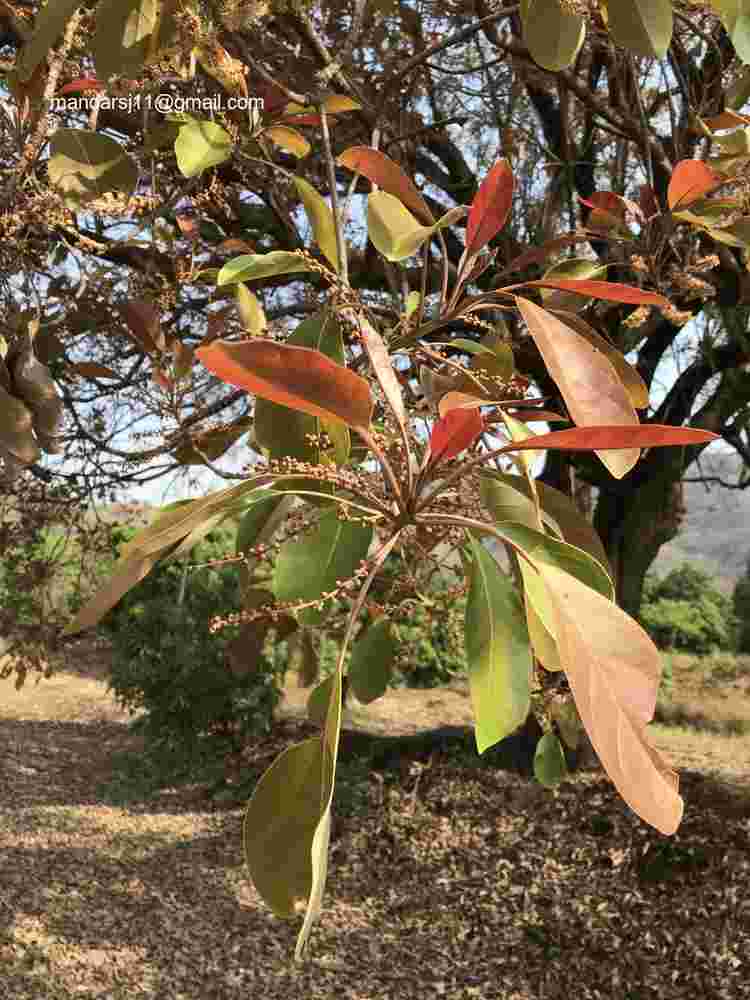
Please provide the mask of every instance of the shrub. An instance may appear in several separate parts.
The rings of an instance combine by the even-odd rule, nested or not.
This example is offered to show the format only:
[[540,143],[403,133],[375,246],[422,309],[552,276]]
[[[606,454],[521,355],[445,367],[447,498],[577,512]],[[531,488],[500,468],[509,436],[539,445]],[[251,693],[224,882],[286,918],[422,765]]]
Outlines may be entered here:
[[732,599],[733,612],[736,620],[735,639],[735,647],[738,653],[750,653],[750,560],[748,558],[745,573],[737,582],[734,589]]
[[733,616],[729,600],[714,587],[708,574],[700,568],[685,564],[661,580],[650,576],[644,589],[644,598],[639,615],[640,622],[656,644],[663,649],[671,648],[698,654],[706,654],[715,649],[729,649],[733,643]]
[[[183,563],[161,563],[148,577],[130,591],[102,622],[114,642],[110,686],[119,702],[133,713],[144,710],[137,724],[144,734],[150,751],[162,760],[164,776],[181,774],[197,777],[222,774],[221,757],[242,748],[249,740],[269,731],[280,693],[279,675],[263,650],[252,669],[234,672],[228,660],[228,647],[239,638],[239,626],[231,626],[212,633],[208,627],[211,618],[237,610],[239,581],[237,564],[196,568],[189,571],[183,602],[179,604]],[[214,531],[192,551],[191,563],[203,563],[226,555],[231,543],[229,538]],[[123,529],[117,537],[118,545],[132,537],[131,529]]]

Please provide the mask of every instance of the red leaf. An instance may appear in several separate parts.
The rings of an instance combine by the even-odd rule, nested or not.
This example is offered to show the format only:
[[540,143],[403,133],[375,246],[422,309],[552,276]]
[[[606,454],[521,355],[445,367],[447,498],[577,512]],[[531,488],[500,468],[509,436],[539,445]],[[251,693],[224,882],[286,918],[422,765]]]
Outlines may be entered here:
[[[278,120],[275,124],[283,124],[292,126],[305,125],[313,126],[320,125],[321,121],[320,115],[315,114],[289,115]],[[330,123],[330,115],[329,120]]]
[[61,95],[80,92],[91,91],[103,92],[105,88],[96,78],[80,78],[66,84],[59,89],[58,93]]
[[311,415],[345,423],[354,428],[368,428],[374,404],[368,383],[362,378],[318,351],[308,348],[255,340],[237,342],[217,341],[197,349],[195,354],[205,366],[223,381],[236,385],[271,401]]
[[514,442],[502,449],[507,452],[525,449],[548,449],[578,451],[611,450],[700,444],[718,440],[719,434],[694,428],[652,424],[633,426],[598,426],[578,427],[536,436],[519,442]]
[[467,224],[466,241],[466,253],[467,257],[478,252],[491,241],[496,234],[502,229],[506,222],[511,208],[514,183],[512,171],[507,159],[499,159],[485,177],[471,205]]
[[668,205],[671,211],[678,207],[683,208],[699,199],[705,194],[717,187],[723,182],[723,178],[716,173],[703,162],[698,160],[682,160],[676,164],[669,183],[667,194]]
[[362,174],[385,191],[395,196],[422,222],[428,225],[433,225],[435,221],[429,208],[414,184],[398,164],[379,151],[367,146],[355,146],[344,151],[337,159],[337,163],[354,172]]
[[663,308],[669,305],[668,299],[656,293],[644,291],[636,287],[613,282],[603,281],[592,279],[544,279],[523,283],[529,286],[552,288],[566,291],[575,292],[584,296],[610,301],[641,305],[655,305]]
[[443,417],[434,424],[430,439],[430,449],[433,463],[445,459],[453,458],[466,448],[470,447],[483,431],[484,426],[479,407],[475,409],[452,409]]

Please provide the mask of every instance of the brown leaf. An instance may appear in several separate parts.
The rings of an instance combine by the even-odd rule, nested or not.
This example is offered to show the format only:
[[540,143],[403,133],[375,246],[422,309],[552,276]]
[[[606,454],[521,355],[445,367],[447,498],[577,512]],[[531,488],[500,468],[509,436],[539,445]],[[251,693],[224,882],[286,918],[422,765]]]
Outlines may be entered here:
[[403,432],[406,427],[406,414],[400,385],[394,371],[385,342],[378,332],[369,322],[363,314],[355,314],[349,310],[344,310],[344,316],[356,324],[366,351],[376,376],[385,396],[398,423]]
[[385,191],[395,196],[423,223],[431,226],[436,221],[425,201],[411,180],[397,163],[379,151],[367,146],[355,146],[344,151],[337,159],[338,164],[347,168],[354,172],[362,174]]
[[154,353],[165,350],[166,342],[160,326],[161,318],[158,308],[152,303],[142,300],[134,300],[120,304],[120,311],[127,324],[132,335],[147,354]]
[[[551,376],[558,386],[574,422],[582,429],[587,425],[639,425],[638,417],[629,397],[609,359],[586,340],[551,314],[528,300],[517,298],[516,302]],[[605,450],[596,449],[599,457],[615,478],[621,478],[638,462],[639,450],[635,448],[613,456]],[[580,282],[587,285],[595,282]]]
[[198,358],[219,378],[272,401],[315,416],[345,423],[353,428],[369,428],[374,403],[367,382],[341,365],[337,364],[320,352],[307,348],[253,340],[240,342],[217,341],[196,351]]
[[534,287],[552,288],[576,293],[588,297],[610,301],[640,305],[654,305],[663,308],[670,306],[668,300],[659,294],[642,290],[638,288],[618,283],[591,279],[544,279],[524,283]]
[[120,376],[115,372],[109,368],[97,362],[81,362],[72,366],[72,370],[77,374],[86,378],[101,378],[113,380],[119,380]]

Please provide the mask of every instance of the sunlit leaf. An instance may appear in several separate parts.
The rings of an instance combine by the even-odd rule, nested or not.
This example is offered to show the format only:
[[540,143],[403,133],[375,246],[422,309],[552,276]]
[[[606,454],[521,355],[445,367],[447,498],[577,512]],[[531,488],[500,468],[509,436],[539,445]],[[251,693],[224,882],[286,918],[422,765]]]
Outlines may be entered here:
[[262,135],[270,139],[275,145],[298,158],[305,158],[310,152],[312,147],[302,134],[287,125],[273,125],[263,130]]
[[526,720],[530,706],[530,687],[532,661],[524,615],[518,595],[511,581],[501,570],[494,558],[479,541],[469,536],[472,560],[469,591],[465,615],[465,641],[471,699],[475,718],[475,733],[479,754],[517,730]]
[[[558,386],[572,418],[581,430],[587,425],[606,423],[624,425],[638,425],[638,418],[628,395],[608,358],[572,329],[547,312],[528,300],[517,298],[516,302],[551,376]],[[602,449],[596,449],[599,457],[615,478],[622,478],[637,463],[639,456],[638,448],[615,456]]]
[[503,452],[529,448],[586,451],[604,449],[609,450],[704,444],[716,440],[721,436],[713,432],[694,428],[652,424],[633,426],[615,425],[578,427],[536,436],[520,443],[513,443],[503,448]]
[[294,176],[294,182],[308,218],[311,224],[314,237],[324,255],[338,274],[339,265],[335,225],[331,209],[319,193],[305,179]]
[[438,230],[453,224],[465,215],[466,210],[462,205],[450,210],[431,226],[422,226],[398,198],[384,191],[375,191],[368,196],[368,235],[376,249],[390,261],[399,261],[411,256]]
[[181,126],[174,146],[178,168],[184,177],[191,178],[198,175],[210,167],[223,163],[232,156],[233,140],[229,133],[215,122],[207,121],[191,120]]
[[346,95],[331,95],[324,100],[323,107],[327,114],[338,114],[361,109],[362,106],[360,102]]
[[543,68],[555,72],[569,67],[573,62],[585,38],[585,19],[559,0],[522,0],[521,7],[524,40],[534,61]]
[[241,320],[245,329],[254,336],[262,336],[266,333],[267,321],[261,304],[253,292],[248,289],[243,282],[236,282],[236,297]]
[[295,253],[284,251],[275,251],[264,254],[243,255],[227,262],[219,271],[216,281],[217,285],[221,286],[241,281],[255,280],[289,273],[302,272],[310,270],[309,266],[303,258]]

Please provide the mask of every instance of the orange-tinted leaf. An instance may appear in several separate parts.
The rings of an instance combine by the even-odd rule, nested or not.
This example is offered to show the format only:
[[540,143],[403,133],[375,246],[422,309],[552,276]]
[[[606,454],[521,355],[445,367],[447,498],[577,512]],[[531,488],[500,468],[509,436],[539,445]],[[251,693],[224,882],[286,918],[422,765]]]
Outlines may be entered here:
[[432,226],[435,221],[429,208],[414,184],[398,164],[387,156],[379,151],[367,146],[355,146],[344,151],[337,159],[338,164],[347,168],[354,172],[362,174],[385,191],[397,197],[420,221]]
[[705,119],[703,123],[713,132],[737,127],[750,125],[750,117],[739,113],[730,109],[725,109],[722,113],[709,119]]
[[77,79],[66,84],[59,89],[58,94],[63,95],[70,93],[74,93],[90,91],[96,91],[100,92],[104,90],[103,85],[95,78],[86,77]]
[[684,208],[721,184],[723,179],[702,161],[696,160],[681,160],[675,167],[668,186],[667,197],[669,207],[671,211],[677,207]]
[[[540,352],[550,374],[558,386],[573,420],[580,428],[605,423],[617,425],[638,425],[638,417],[629,397],[609,359],[574,330],[556,317],[528,300],[517,298],[516,303]],[[599,457],[615,478],[621,478],[638,462],[639,454],[637,448],[625,454],[611,455],[605,450],[596,449]],[[608,284],[605,282],[580,281],[581,285]]]
[[513,174],[507,159],[499,159],[486,176],[472,202],[467,223],[466,242],[466,255],[475,254],[488,244],[503,227],[508,217],[511,207],[514,184]]
[[205,366],[223,381],[236,385],[271,401],[324,419],[342,422],[356,428],[368,428],[374,403],[367,382],[341,365],[337,364],[320,352],[307,348],[253,340],[238,342],[215,341],[209,345],[197,349],[196,354]]
[[685,427],[674,427],[666,425],[647,424],[635,426],[603,425],[572,428],[534,437],[506,446],[504,452],[533,448],[584,451],[604,449],[610,450],[702,444],[718,439],[719,435],[709,431]]
[[626,206],[622,197],[613,192],[605,191],[594,192],[589,199],[579,198],[580,203],[585,205],[595,211],[602,211],[614,216],[623,221],[625,220],[627,212]]
[[552,565],[537,563],[538,568],[547,587],[556,619],[556,639],[562,665],[570,684],[578,711],[599,758],[624,800],[644,820],[666,835],[674,833],[682,818],[684,803],[678,792],[679,777],[649,744],[646,735],[646,724],[652,718],[661,670],[660,656],[643,629],[612,602],[573,576]]
[[603,281],[592,279],[584,280],[562,279],[544,279],[524,283],[530,286],[559,289],[598,299],[637,305],[655,305],[663,308],[669,305],[668,300],[659,294],[642,290],[636,287],[613,282]]
[[461,452],[472,445],[483,431],[484,426],[479,407],[473,409],[463,410],[458,408],[451,410],[438,420],[433,427],[430,439],[430,450],[433,462],[453,458]]

